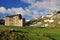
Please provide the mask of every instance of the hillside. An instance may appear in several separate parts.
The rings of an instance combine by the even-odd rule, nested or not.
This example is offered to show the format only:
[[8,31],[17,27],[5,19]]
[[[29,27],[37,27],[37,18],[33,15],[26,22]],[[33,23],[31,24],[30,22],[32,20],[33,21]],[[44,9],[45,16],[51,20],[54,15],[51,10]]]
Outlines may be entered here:
[[27,24],[29,24],[29,26],[33,26],[44,27],[52,27],[50,26],[55,27],[60,27],[60,11],[59,11],[55,14],[48,14],[45,16],[43,16],[31,19]]
[[26,27],[22,27],[22,28],[15,26],[0,26],[0,40],[60,40],[60,28],[38,28]]

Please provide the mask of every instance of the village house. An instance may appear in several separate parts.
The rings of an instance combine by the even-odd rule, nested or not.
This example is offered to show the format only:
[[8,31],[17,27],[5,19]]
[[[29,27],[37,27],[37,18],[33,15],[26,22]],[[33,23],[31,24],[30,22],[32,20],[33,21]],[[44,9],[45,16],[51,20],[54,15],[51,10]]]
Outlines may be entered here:
[[25,26],[25,19],[21,17],[23,16],[20,14],[16,14],[18,15],[6,16],[5,21],[5,25],[8,26],[22,26],[20,27]]

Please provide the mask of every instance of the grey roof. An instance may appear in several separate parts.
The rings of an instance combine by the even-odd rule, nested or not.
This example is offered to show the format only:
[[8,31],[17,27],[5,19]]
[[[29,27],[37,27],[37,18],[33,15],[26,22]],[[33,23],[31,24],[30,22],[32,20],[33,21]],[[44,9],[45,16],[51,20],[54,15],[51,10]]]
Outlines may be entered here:
[[17,14],[15,15],[9,15],[11,16],[7,15],[6,17],[10,17],[19,16],[23,16],[21,14]]

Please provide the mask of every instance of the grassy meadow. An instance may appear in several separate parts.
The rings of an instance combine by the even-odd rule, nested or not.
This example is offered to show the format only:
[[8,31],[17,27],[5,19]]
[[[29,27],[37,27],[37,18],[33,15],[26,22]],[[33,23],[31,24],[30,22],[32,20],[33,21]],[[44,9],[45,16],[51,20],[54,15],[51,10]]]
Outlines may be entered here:
[[[1,24],[0,29],[0,40],[60,40],[60,28],[39,28],[27,27],[23,27],[11,26],[2,26]],[[16,31],[12,31],[12,32],[11,34],[10,30],[14,30]],[[7,31],[6,32],[6,30],[7,30]],[[9,30],[9,31],[8,32],[8,30]]]

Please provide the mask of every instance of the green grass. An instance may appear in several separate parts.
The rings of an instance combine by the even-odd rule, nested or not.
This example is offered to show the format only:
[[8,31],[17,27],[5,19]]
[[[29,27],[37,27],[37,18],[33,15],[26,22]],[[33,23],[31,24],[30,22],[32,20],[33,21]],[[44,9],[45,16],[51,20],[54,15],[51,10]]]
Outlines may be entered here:
[[25,36],[28,38],[25,39],[34,40],[54,40],[51,38],[54,38],[56,40],[60,40],[60,28],[32,28],[30,27],[26,28],[28,27],[23,27],[11,26],[0,26],[0,31],[5,30],[11,30],[12,29],[20,31],[27,32],[26,34],[25,32]]

